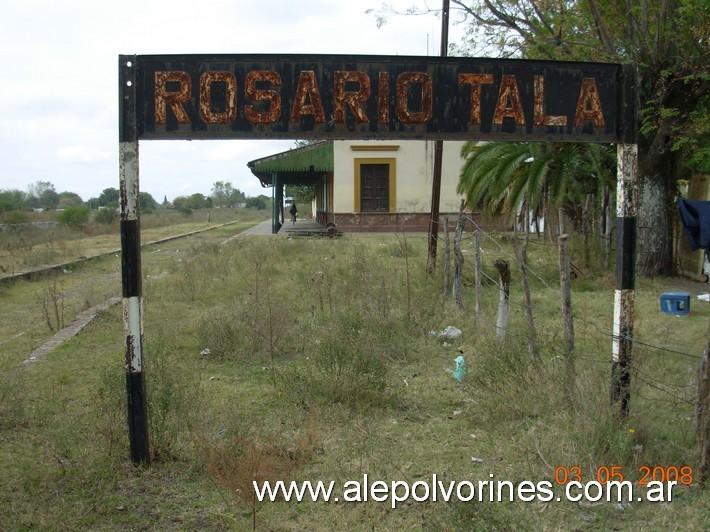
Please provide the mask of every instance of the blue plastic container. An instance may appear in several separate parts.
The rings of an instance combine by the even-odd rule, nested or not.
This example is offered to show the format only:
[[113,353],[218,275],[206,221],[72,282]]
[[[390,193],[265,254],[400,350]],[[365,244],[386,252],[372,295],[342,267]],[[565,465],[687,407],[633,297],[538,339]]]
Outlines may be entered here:
[[660,309],[663,313],[678,315],[688,315],[690,311],[690,294],[686,292],[666,292],[661,294],[660,299]]

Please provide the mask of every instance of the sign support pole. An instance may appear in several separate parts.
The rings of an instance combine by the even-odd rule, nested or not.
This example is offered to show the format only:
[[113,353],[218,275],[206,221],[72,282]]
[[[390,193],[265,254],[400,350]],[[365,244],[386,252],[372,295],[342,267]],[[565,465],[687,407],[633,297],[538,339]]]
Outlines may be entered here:
[[277,234],[281,227],[281,216],[282,208],[280,204],[282,201],[282,194],[279,193],[279,188],[284,186],[278,181],[278,173],[274,172],[272,175],[272,181],[273,187],[272,194],[272,234]]
[[124,327],[126,345],[125,358],[128,420],[131,460],[138,465],[150,465],[147,406],[143,371],[143,314],[139,206],[139,163],[136,90],[138,65],[135,56],[119,56],[119,115],[120,119],[119,140],[119,167],[121,214],[120,229],[121,236],[122,284]]
[[614,300],[611,382],[611,397],[612,407],[617,409],[616,414],[621,420],[628,416],[629,408],[634,319],[634,305],[636,250],[636,222],[638,178],[638,88],[638,79],[636,69],[629,64],[623,68],[619,85],[621,89],[622,104],[619,110],[622,115],[620,141],[617,145],[617,207],[616,230],[617,235],[616,250],[616,286]]
[[618,415],[625,418],[628,414],[630,396],[631,360],[633,337],[635,273],[636,217],[635,193],[638,170],[638,149],[636,144],[619,143],[617,147],[617,246],[616,269],[616,287],[614,299],[613,335],[612,354],[612,377],[611,400],[619,408]]
[[[443,152],[443,141],[440,139],[436,139],[434,149],[434,163],[432,187],[432,199],[429,224],[428,249],[428,255],[427,270],[430,274],[434,272],[436,265],[437,245],[440,208],[440,197],[442,170]],[[442,30],[440,55],[446,58],[448,51],[449,0],[443,0],[442,15]]]

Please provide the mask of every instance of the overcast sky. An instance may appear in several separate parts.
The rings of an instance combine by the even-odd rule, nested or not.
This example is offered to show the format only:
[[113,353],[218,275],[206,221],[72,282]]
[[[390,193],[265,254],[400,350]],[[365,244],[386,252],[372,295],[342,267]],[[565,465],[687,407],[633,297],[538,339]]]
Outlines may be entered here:
[[[58,192],[77,192],[85,201],[100,194],[105,188],[118,188],[118,142],[117,67],[119,54],[254,53],[373,54],[380,55],[438,55],[441,21],[433,15],[392,17],[378,30],[374,15],[364,13],[369,8],[379,8],[383,0],[191,0],[7,0],[0,2],[0,66],[0,189],[22,189],[39,180],[52,182]],[[245,166],[248,161],[291,148],[294,141],[142,141],[140,145],[140,188],[158,200],[196,193],[209,195],[214,181],[227,181],[250,196],[269,194]],[[390,2],[404,12],[415,0],[394,0]],[[451,26],[450,41],[456,39],[456,27]]]

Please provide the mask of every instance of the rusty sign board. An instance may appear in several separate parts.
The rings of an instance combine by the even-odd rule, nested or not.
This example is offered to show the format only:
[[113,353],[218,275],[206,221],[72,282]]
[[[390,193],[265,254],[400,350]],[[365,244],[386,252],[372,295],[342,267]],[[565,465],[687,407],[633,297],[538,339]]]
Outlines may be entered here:
[[556,62],[442,57],[303,55],[140,55],[119,57],[123,133],[142,139],[243,139],[265,138],[452,139],[620,142],[635,132],[634,75],[620,64]]

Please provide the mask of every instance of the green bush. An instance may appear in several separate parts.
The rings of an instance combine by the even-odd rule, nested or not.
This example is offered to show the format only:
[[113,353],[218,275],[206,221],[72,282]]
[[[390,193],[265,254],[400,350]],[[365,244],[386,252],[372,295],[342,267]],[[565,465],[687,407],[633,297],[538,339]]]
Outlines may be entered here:
[[86,225],[89,219],[90,213],[90,209],[86,206],[73,206],[75,207],[70,207],[59,213],[58,220],[61,225],[73,228],[80,228]]
[[99,224],[110,225],[115,221],[117,217],[117,213],[115,209],[111,208],[100,208],[94,215],[94,221]]
[[27,214],[22,211],[12,211],[6,213],[3,217],[3,223],[10,224],[15,224],[26,223],[28,220]]
[[392,398],[387,386],[388,380],[387,365],[366,331],[346,318],[338,323],[323,327],[314,333],[313,347],[305,349],[306,360],[295,360],[291,366],[283,372],[282,377],[287,394],[296,402],[321,404],[340,403],[352,408],[364,408],[386,404]]

